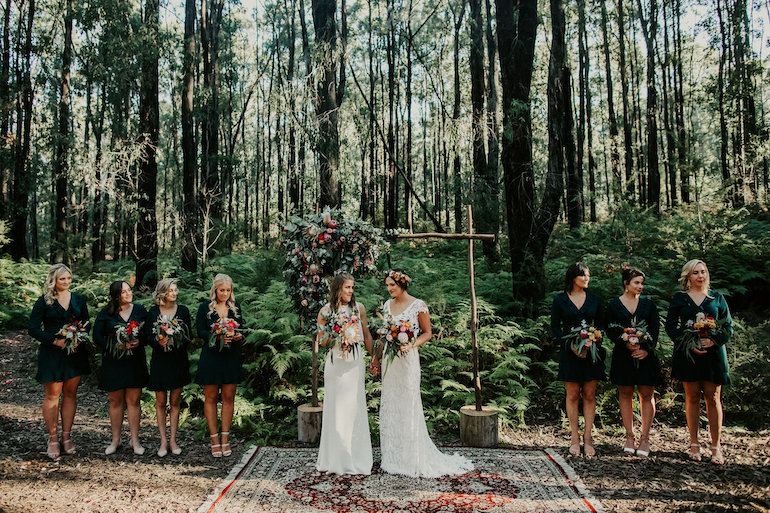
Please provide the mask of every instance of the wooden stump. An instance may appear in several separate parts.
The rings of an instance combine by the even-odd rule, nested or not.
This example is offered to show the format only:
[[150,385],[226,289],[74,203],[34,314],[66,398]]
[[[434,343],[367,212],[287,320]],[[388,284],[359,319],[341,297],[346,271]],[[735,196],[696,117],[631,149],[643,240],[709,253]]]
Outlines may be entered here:
[[477,411],[474,405],[467,405],[460,408],[460,437],[463,444],[474,447],[493,447],[497,445],[498,441],[498,414],[486,407],[482,407],[482,411]]
[[300,442],[313,443],[317,443],[320,437],[322,421],[323,403],[319,403],[319,407],[313,407],[312,404],[304,404],[299,406],[297,410],[298,414],[298,439]]

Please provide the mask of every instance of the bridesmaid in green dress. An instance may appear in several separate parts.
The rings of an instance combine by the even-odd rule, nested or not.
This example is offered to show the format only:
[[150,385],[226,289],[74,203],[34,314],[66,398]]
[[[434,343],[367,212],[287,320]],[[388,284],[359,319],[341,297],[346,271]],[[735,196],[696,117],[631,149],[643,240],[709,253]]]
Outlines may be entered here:
[[[660,320],[657,308],[653,301],[641,295],[644,287],[645,275],[640,269],[633,267],[624,267],[622,273],[622,282],[625,290],[622,295],[610,301],[607,308],[607,333],[608,343],[612,343],[614,347],[611,362],[610,381],[618,386],[619,404],[623,423],[626,433],[626,441],[623,449],[625,453],[642,457],[649,457],[650,449],[649,433],[655,414],[655,401],[654,396],[655,386],[661,384],[662,380],[659,360],[655,352],[660,328]],[[633,399],[635,386],[638,390],[641,412],[641,435],[637,445],[634,430]],[[645,339],[624,333],[624,328],[643,328],[649,338]]]
[[[581,325],[581,321],[598,329],[603,329],[601,303],[598,297],[586,290],[590,280],[590,271],[584,263],[578,262],[567,268],[565,279],[565,292],[555,295],[553,302],[551,316],[551,329],[560,346],[559,367],[558,380],[565,382],[566,398],[566,409],[570,425],[571,439],[569,451],[572,456],[579,456],[581,451],[578,419],[579,401],[582,396],[585,431],[583,439],[585,456],[590,459],[596,455],[592,437],[592,428],[594,423],[596,402],[595,398],[597,382],[605,379],[604,351],[600,339],[593,343],[597,344],[597,359],[596,363],[585,350],[578,354],[564,338],[574,328]],[[589,340],[586,349],[593,344]]]
[[140,404],[141,389],[148,385],[148,374],[142,334],[125,346],[131,350],[131,354],[115,355],[113,350],[117,340],[116,331],[119,327],[125,327],[131,322],[144,323],[147,315],[146,309],[141,305],[132,303],[133,293],[130,284],[124,281],[115,281],[110,285],[108,303],[98,314],[94,327],[94,342],[102,349],[103,355],[99,384],[99,388],[108,392],[110,401],[109,412],[112,436],[112,440],[105,450],[106,455],[114,454],[119,446],[124,413],[124,403],[126,407],[132,450],[137,455],[142,455],[145,451],[139,440]]
[[[688,455],[692,460],[701,461],[699,440],[700,398],[702,393],[705,401],[711,439],[711,462],[717,464],[723,464],[725,459],[721,449],[720,440],[723,417],[721,401],[721,386],[731,383],[725,347],[733,332],[732,319],[725,298],[717,291],[710,289],[710,276],[705,262],[694,258],[683,266],[679,281],[682,289],[671,300],[665,325],[666,331],[675,344],[672,362],[672,377],[682,381],[685,392],[686,415],[690,440]],[[700,348],[686,349],[682,340],[688,321],[693,321],[700,312],[723,324],[718,332],[710,336],[700,338]]]
[[[234,403],[237,387],[242,378],[242,335],[240,331],[229,331],[220,335],[212,334],[213,325],[226,318],[233,320],[243,329],[243,320],[240,306],[235,300],[231,278],[224,274],[217,274],[214,278],[210,293],[210,302],[204,302],[199,305],[196,317],[196,326],[199,337],[204,341],[198,365],[198,369],[195,381],[204,387],[204,411],[210,434],[211,452],[213,457],[230,456],[232,452],[229,441],[229,432],[234,411]],[[218,426],[217,405],[221,393],[222,404],[221,411],[221,442]]]
[[[152,348],[148,389],[155,392],[156,402],[156,415],[160,438],[160,447],[157,453],[159,457],[167,456],[169,445],[173,455],[179,455],[182,451],[178,445],[176,439],[180,410],[182,388],[191,381],[187,351],[191,334],[191,317],[187,307],[177,304],[178,292],[177,284],[170,278],[159,281],[153,294],[153,299],[156,304],[148,312],[146,329],[147,341]],[[162,316],[167,320],[176,321],[179,325],[173,334],[153,333],[153,326]],[[170,408],[170,439],[166,437],[167,397]],[[157,336],[162,335],[162,340]]]
[[77,346],[71,355],[65,348],[65,338],[58,335],[63,327],[75,321],[88,324],[89,315],[85,298],[68,290],[72,281],[72,273],[66,265],[59,263],[50,267],[44,286],[44,294],[35,303],[31,312],[28,325],[29,334],[39,342],[37,381],[44,384],[45,392],[42,409],[46,426],[49,436],[47,454],[51,459],[57,459],[60,454],[58,431],[59,401],[61,396],[62,443],[65,453],[70,455],[75,454],[76,450],[70,436],[77,405],[77,391],[82,375],[90,373],[87,349],[83,344]]

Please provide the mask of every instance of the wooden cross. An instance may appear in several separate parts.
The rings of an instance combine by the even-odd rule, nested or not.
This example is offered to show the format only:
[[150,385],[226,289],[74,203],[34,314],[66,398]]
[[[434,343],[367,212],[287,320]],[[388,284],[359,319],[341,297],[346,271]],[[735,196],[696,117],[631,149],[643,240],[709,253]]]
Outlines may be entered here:
[[475,240],[490,241],[495,241],[495,234],[476,234],[473,230],[473,221],[472,206],[467,204],[467,212],[469,228],[469,233],[465,234],[450,234],[433,232],[414,234],[400,234],[395,237],[399,239],[419,239],[434,238],[460,240],[468,240],[469,287],[470,289],[471,311],[471,324],[470,328],[473,353],[473,377],[475,396],[475,407],[476,411],[482,411],[481,396],[481,386],[479,372],[479,364],[478,345],[476,334],[478,323],[477,302],[475,288],[474,253],[474,248],[473,244]]

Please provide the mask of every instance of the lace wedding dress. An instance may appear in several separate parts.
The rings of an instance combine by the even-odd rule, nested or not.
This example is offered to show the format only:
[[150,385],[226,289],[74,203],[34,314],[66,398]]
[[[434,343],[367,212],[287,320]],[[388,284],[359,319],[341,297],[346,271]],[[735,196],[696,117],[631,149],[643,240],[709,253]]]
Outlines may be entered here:
[[[359,319],[359,347],[356,353],[343,354],[337,345],[327,352],[324,370],[324,396],[320,445],[316,466],[317,470],[339,474],[370,474],[373,460],[364,385],[365,371],[363,337]],[[346,304],[347,314],[352,314],[350,306]]]
[[[392,361],[382,361],[383,372],[380,414],[380,438],[382,459],[381,468],[388,473],[419,477],[433,478],[445,475],[461,474],[474,469],[472,462],[457,453],[450,455],[440,452],[429,437],[422,406],[420,387],[420,364],[418,350],[414,348],[404,356],[394,357]],[[419,326],[418,317],[419,312],[428,312],[428,308],[422,300],[416,299],[401,314],[393,317],[397,320],[409,320],[413,326]],[[391,299],[385,303],[385,312],[390,316]]]

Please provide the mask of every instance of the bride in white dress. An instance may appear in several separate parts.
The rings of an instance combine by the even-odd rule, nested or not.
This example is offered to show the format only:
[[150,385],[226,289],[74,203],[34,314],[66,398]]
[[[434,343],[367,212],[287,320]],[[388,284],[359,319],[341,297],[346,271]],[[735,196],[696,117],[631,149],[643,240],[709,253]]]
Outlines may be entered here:
[[[364,384],[366,370],[361,345],[362,340],[368,352],[372,350],[372,338],[367,326],[365,307],[354,299],[354,278],[345,272],[334,276],[330,285],[330,301],[321,310],[318,316],[320,342],[330,345],[325,362],[324,375],[324,398],[320,444],[316,466],[317,470],[339,474],[370,474],[373,462]],[[339,331],[333,329],[335,325],[339,327]]]
[[414,335],[407,344],[398,345],[395,339],[386,341],[386,345],[395,343],[400,355],[389,358],[390,351],[386,347],[381,360],[377,358],[372,362],[372,370],[375,374],[381,370],[383,374],[380,413],[380,439],[382,459],[381,467],[385,472],[416,477],[436,478],[445,475],[462,474],[474,469],[471,461],[459,454],[448,455],[439,451],[429,436],[423,412],[420,388],[420,365],[418,347],[431,339],[432,333],[428,308],[424,302],[408,294],[407,290],[411,279],[402,270],[391,270],[384,281],[392,298],[383,306],[386,323],[410,322]]

